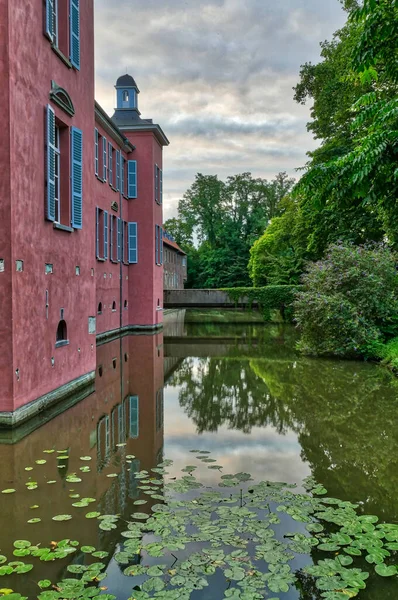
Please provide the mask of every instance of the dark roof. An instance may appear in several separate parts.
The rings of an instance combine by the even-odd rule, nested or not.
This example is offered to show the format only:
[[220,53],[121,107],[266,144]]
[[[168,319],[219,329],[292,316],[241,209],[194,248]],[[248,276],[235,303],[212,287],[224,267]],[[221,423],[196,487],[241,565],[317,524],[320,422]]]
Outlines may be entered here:
[[153,123],[152,119],[143,119],[140,117],[140,113],[138,109],[119,109],[117,108],[112,116],[112,120],[117,127],[121,130],[130,132],[137,131],[150,131],[154,133],[161,145],[165,146],[169,145],[169,141],[159,125]]
[[119,77],[116,83],[116,86],[125,87],[136,87],[138,90],[138,87],[135,81],[131,75],[126,74],[124,75]]
[[171,236],[168,236],[164,234],[163,237],[163,243],[172,248],[178,251],[178,253],[180,253],[184,255],[187,255],[173,239],[170,239]]

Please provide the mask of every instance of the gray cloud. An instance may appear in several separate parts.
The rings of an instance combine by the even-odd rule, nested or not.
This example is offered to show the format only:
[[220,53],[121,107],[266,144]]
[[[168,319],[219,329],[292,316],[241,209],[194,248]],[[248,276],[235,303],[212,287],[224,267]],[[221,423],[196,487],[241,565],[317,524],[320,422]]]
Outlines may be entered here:
[[142,114],[160,123],[171,140],[171,146],[165,150],[165,218],[174,215],[178,199],[192,182],[196,172],[216,172],[221,177],[244,171],[251,171],[255,176],[272,177],[283,169],[295,175],[295,169],[306,162],[305,152],[315,147],[315,143],[306,131],[305,124],[309,119],[309,108],[294,104],[292,87],[297,83],[300,65],[306,61],[319,61],[319,42],[328,38],[345,20],[338,0],[285,0],[277,3],[272,0],[128,0],[95,0],[96,18],[96,98],[110,114],[114,107],[114,85],[116,78],[127,70],[133,74],[142,92],[139,98]]

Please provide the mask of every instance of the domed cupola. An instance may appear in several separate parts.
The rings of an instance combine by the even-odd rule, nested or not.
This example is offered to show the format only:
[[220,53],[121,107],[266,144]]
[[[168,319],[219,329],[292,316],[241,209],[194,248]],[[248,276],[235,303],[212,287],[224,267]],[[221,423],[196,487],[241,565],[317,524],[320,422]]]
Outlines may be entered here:
[[117,82],[115,87],[117,91],[117,110],[123,109],[132,110],[138,110],[138,95],[140,92],[137,85],[135,81],[131,75],[126,74],[118,78]]

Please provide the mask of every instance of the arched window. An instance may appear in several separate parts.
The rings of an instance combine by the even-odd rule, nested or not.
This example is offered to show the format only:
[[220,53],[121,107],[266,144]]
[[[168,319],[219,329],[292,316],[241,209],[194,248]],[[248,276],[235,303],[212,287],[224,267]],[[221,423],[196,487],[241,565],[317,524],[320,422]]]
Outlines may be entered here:
[[97,309],[98,314],[102,314],[102,304],[101,301],[98,305],[98,311]]
[[126,310],[128,306],[128,302],[126,299],[124,302],[124,307]]
[[112,311],[116,311],[116,301],[113,301],[112,306]]
[[65,345],[69,343],[67,336],[67,326],[65,320],[61,320],[58,325],[56,335],[56,347],[60,346]]
[[129,100],[129,92],[126,90],[124,90],[123,93],[123,100],[124,102],[128,102]]

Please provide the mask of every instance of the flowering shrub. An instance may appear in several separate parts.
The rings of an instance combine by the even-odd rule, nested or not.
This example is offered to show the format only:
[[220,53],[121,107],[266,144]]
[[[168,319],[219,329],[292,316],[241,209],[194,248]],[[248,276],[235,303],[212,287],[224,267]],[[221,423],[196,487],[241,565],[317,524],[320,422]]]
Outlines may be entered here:
[[344,357],[377,356],[379,347],[388,339],[398,334],[398,277],[396,267],[396,256],[384,245],[361,246],[333,244],[328,249],[324,260],[309,264],[303,278],[304,289],[296,294],[294,305],[296,321],[301,331],[300,349],[307,354],[324,355],[332,355]]

